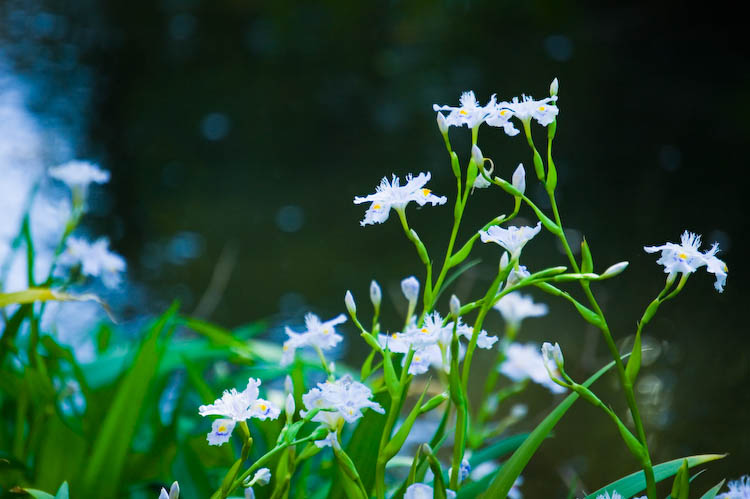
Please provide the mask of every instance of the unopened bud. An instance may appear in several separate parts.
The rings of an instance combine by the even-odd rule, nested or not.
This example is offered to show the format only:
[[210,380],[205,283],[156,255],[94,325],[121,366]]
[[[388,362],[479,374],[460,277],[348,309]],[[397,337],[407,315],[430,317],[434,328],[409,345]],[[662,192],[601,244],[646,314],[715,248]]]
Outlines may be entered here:
[[478,146],[476,144],[472,146],[472,158],[474,161],[478,166],[482,166],[484,162],[484,158],[482,153]]
[[525,170],[522,163],[519,164],[512,177],[512,183],[513,187],[517,189],[521,194],[525,193],[526,184],[525,179]]
[[460,309],[461,307],[460,302],[456,295],[452,295],[450,299],[449,304],[451,314],[455,317],[458,317],[460,314]]
[[290,375],[286,375],[284,383],[284,389],[287,394],[292,393],[294,393],[294,388],[292,379]]
[[613,265],[608,268],[601,274],[600,278],[604,279],[605,278],[609,278],[617,276],[625,270],[629,263],[630,262],[624,261]]
[[508,265],[509,263],[509,256],[508,252],[504,252],[502,256],[501,257],[499,267],[500,267],[500,271],[504,270]]
[[446,119],[442,113],[438,112],[437,115],[437,123],[441,134],[446,135],[448,132],[449,127],[448,126]]
[[255,474],[251,482],[251,483],[263,486],[267,485],[271,479],[271,471],[267,468],[260,468]]
[[254,491],[252,487],[246,487],[244,493],[245,499],[255,499],[256,495],[255,497]]
[[382,294],[381,289],[378,283],[374,279],[370,285],[370,298],[375,308],[378,309],[380,306],[382,298]]
[[550,86],[549,90],[550,92],[550,96],[555,96],[558,94],[559,86],[559,82],[557,78],[555,77],[551,83]]
[[[552,343],[546,342],[542,345],[542,355],[545,363],[550,371],[558,370],[562,373],[564,366],[564,358],[560,347],[557,342],[553,347]],[[556,369],[550,368],[553,361]]]
[[285,404],[285,412],[289,421],[294,415],[296,409],[294,397],[292,393],[288,393]]
[[410,303],[416,302],[419,294],[420,284],[418,280],[413,276],[406,278],[401,281],[401,288],[404,295]]
[[352,317],[356,317],[356,305],[353,296],[350,291],[347,291],[345,295],[345,301],[346,307],[349,313]]

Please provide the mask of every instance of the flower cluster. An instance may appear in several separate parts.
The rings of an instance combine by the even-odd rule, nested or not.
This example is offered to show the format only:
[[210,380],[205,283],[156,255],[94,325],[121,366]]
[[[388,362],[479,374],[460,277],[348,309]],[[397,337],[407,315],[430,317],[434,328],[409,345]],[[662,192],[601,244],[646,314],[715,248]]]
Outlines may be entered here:
[[364,226],[369,224],[382,223],[388,219],[391,207],[398,211],[403,211],[409,202],[413,201],[422,206],[428,203],[434,205],[443,204],[447,201],[447,197],[434,195],[430,189],[424,187],[431,177],[431,173],[420,173],[416,178],[409,174],[406,179],[406,184],[402,186],[398,177],[394,175],[390,182],[384,177],[374,193],[363,197],[354,197],[354,204],[371,203],[360,225]]
[[210,445],[220,445],[228,441],[237,422],[241,422],[253,417],[263,420],[268,419],[275,419],[280,415],[280,410],[267,400],[258,398],[261,380],[250,378],[246,389],[240,393],[234,388],[224,392],[221,398],[216,400],[213,404],[199,406],[199,412],[200,416],[216,415],[225,417],[213,422],[211,432],[206,436]]
[[[535,100],[530,96],[515,97],[509,102],[504,101],[498,102],[494,94],[486,106],[480,106],[473,91],[462,93],[459,107],[433,105],[433,110],[438,112],[438,121],[441,125],[441,130],[451,126],[461,126],[465,125],[470,128],[476,128],[484,122],[491,126],[503,128],[506,134],[510,136],[520,133],[510,120],[515,117],[527,126],[531,119],[535,119],[541,126],[546,126],[554,121],[559,111],[556,105],[557,95],[540,100]],[[447,111],[449,115],[445,116],[440,111]]]
[[664,271],[672,277],[678,273],[687,275],[695,271],[702,266],[706,266],[708,271],[716,276],[715,287],[719,292],[723,292],[723,288],[727,277],[728,269],[725,263],[714,255],[719,252],[718,243],[714,243],[708,251],[702,253],[699,249],[701,244],[701,236],[685,230],[681,237],[680,244],[669,242],[660,246],[645,246],[644,250],[649,253],[661,252],[661,257],[657,262],[665,267]]
[[[417,326],[414,319],[403,332],[393,333],[389,335],[379,335],[378,340],[381,345],[396,353],[406,353],[411,349],[414,353],[408,372],[413,375],[425,373],[430,366],[447,370],[449,366],[450,356],[450,344],[454,327],[454,322],[449,322],[443,325],[444,320],[436,310],[425,317],[422,326]],[[477,346],[484,349],[490,349],[499,338],[490,335],[482,329],[477,336]],[[456,328],[456,335],[471,340],[473,333],[473,328],[462,323],[459,318]]]
[[322,409],[316,415],[312,417],[312,421],[318,422],[327,428],[330,432],[327,438],[315,442],[318,447],[339,445],[336,434],[345,422],[352,423],[363,416],[362,410],[368,407],[377,412],[383,414],[384,410],[378,403],[371,401],[372,393],[370,389],[361,383],[354,381],[348,374],[335,381],[327,381],[323,383],[318,383],[317,387],[303,395],[302,400],[307,410],[299,412],[304,418],[311,409]]
[[335,331],[335,326],[346,321],[346,317],[342,314],[326,322],[322,322],[318,316],[309,312],[305,317],[306,331],[301,333],[297,333],[286,327],[286,334],[290,337],[284,343],[282,349],[281,365],[285,366],[289,364],[293,361],[296,349],[308,346],[323,350],[328,350],[336,346],[344,338]]

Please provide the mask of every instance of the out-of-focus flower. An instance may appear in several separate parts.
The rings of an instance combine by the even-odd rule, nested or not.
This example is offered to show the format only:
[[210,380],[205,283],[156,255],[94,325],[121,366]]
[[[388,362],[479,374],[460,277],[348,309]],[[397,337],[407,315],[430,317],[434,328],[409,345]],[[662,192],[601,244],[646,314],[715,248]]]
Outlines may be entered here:
[[[372,393],[368,387],[361,383],[352,380],[351,376],[347,375],[333,382],[318,383],[317,387],[304,394],[302,398],[306,411],[299,412],[304,418],[308,411],[317,408],[330,410],[322,410],[313,417],[311,421],[320,422],[332,432],[336,433],[345,422],[351,423],[362,417],[362,410],[368,407],[377,412],[383,414],[384,410],[378,403],[371,401]],[[314,442],[320,447],[332,445],[338,445],[338,439],[330,434],[328,438]]]
[[612,491],[611,495],[609,492],[605,491],[605,493],[603,494],[599,494],[596,499],[623,499],[623,497],[616,491]]
[[533,344],[528,344],[524,345],[517,343],[511,343],[505,350],[506,359],[502,364],[500,368],[500,372],[515,381],[520,381],[527,378],[545,387],[553,393],[561,393],[565,391],[565,388],[553,382],[550,378],[538,346]]
[[261,381],[257,379],[249,378],[247,388],[239,393],[234,387],[230,390],[225,390],[221,398],[216,400],[213,404],[199,406],[199,412],[200,416],[217,415],[226,418],[215,421],[212,426],[212,430],[207,437],[210,445],[220,445],[228,441],[235,424],[253,417],[263,420],[268,419],[276,419],[281,411],[267,400],[258,398]]
[[71,161],[69,162],[49,169],[49,175],[53,178],[62,181],[73,190],[79,189],[84,192],[87,190],[88,186],[92,183],[102,184],[108,182],[110,178],[110,173],[89,162],[83,161]]
[[379,309],[381,303],[382,297],[382,292],[380,286],[374,279],[370,285],[370,298],[373,305],[376,309]]
[[743,475],[740,479],[728,482],[729,491],[716,496],[717,499],[750,499],[750,475]]
[[517,96],[509,103],[502,103],[504,109],[509,110],[514,116],[527,125],[533,117],[541,126],[546,126],[553,122],[559,111],[555,103],[558,97],[554,96],[540,100],[535,100],[530,96],[523,95],[520,101]]
[[410,303],[414,302],[418,299],[419,295],[420,284],[418,280],[413,276],[409,276],[411,277],[406,278],[401,281],[401,288],[404,295]]
[[[434,489],[428,485],[420,483],[415,483],[408,487],[404,495],[404,499],[433,499],[434,495]],[[453,499],[456,497],[456,493],[450,489],[446,489],[446,495],[447,499]]]
[[[459,468],[459,484],[466,480],[469,476],[472,468],[468,460],[465,457],[461,462]],[[448,476],[452,476],[452,466],[448,472]]]
[[715,287],[719,292],[723,292],[723,287],[726,281],[728,269],[725,263],[714,255],[719,251],[718,243],[714,243],[706,253],[700,253],[701,236],[685,230],[681,236],[681,243],[679,244],[669,242],[660,246],[644,246],[644,250],[650,254],[661,250],[661,256],[657,263],[664,266],[664,271],[674,277],[675,273],[689,274],[706,264],[708,272],[713,273],[716,277]]
[[508,499],[522,499],[523,496],[520,490],[521,484],[522,486],[524,482],[524,478],[520,475],[515,481],[512,486],[508,494]]
[[449,126],[461,126],[465,125],[470,128],[474,128],[480,125],[495,107],[496,101],[494,94],[491,98],[487,106],[480,106],[473,91],[467,91],[462,94],[460,98],[460,106],[458,107],[433,105],[433,110],[437,112],[442,111],[448,111],[449,113],[445,119],[445,123]]
[[539,303],[534,303],[532,297],[528,295],[524,295],[517,291],[514,291],[502,297],[493,307],[498,311],[509,326],[518,328],[523,320],[530,317],[540,317],[548,314],[548,308],[545,304]]
[[433,205],[443,204],[447,201],[446,197],[433,195],[431,190],[424,187],[431,177],[431,173],[420,173],[416,178],[409,174],[406,178],[406,184],[401,187],[399,177],[393,175],[391,182],[384,176],[375,193],[364,197],[356,196],[354,200],[354,204],[371,203],[360,225],[364,226],[369,224],[382,223],[388,219],[391,207],[402,212],[409,202],[413,201],[422,206],[428,203]]
[[535,227],[523,226],[521,227],[511,226],[506,229],[498,226],[491,226],[485,231],[479,231],[482,242],[493,242],[501,246],[511,253],[511,258],[517,258],[525,244],[541,231],[541,221]]
[[71,236],[66,240],[66,250],[60,255],[60,264],[70,266],[81,263],[81,271],[85,276],[100,277],[104,285],[109,288],[116,288],[121,282],[121,274],[126,268],[126,262],[121,256],[109,251],[109,242],[107,238],[103,237],[91,243],[82,238]]
[[285,329],[289,339],[284,342],[282,349],[281,365],[285,366],[289,364],[293,361],[296,349],[308,346],[316,347],[322,350],[328,350],[336,346],[344,338],[335,331],[335,326],[346,321],[346,317],[342,314],[326,322],[321,322],[318,316],[312,313],[308,313],[305,317],[305,321],[307,330],[301,333],[297,333],[286,327]]
[[178,499],[180,492],[179,486],[177,481],[174,481],[168,493],[165,488],[162,488],[158,499]]
[[261,468],[257,470],[249,484],[254,485],[264,486],[271,482],[270,481],[272,476],[271,472],[269,468]]

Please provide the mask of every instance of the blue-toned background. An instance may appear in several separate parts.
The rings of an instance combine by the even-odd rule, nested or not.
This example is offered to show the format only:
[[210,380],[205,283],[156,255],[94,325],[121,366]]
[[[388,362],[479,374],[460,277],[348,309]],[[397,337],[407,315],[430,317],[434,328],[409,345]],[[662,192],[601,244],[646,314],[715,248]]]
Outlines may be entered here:
[[[40,161],[50,165],[74,157],[91,159],[112,171],[112,183],[99,192],[89,224],[109,237],[128,260],[133,292],[121,300],[121,315],[130,320],[161,310],[176,296],[188,310],[228,326],[266,317],[276,326],[268,334],[282,339],[281,327],[309,309],[329,318],[343,311],[343,293],[350,288],[364,305],[370,278],[381,282],[394,323],[401,306],[398,280],[415,272],[422,279],[421,265],[397,223],[359,228],[364,209],[351,203],[353,196],[371,193],[383,175],[431,171],[433,191],[452,197],[453,180],[431,104],[455,104],[462,90],[473,89],[483,103],[495,92],[503,100],[524,92],[543,98],[553,77],[560,78],[560,116],[555,146],[559,177],[559,200],[565,225],[588,238],[598,270],[623,259],[632,262],[625,275],[596,288],[617,338],[627,342],[643,309],[664,283],[662,269],[641,247],[676,240],[685,228],[703,234],[707,242],[719,241],[730,270],[726,292],[719,296],[704,271],[693,277],[678,300],[665,306],[646,330],[654,360],[643,372],[639,389],[656,462],[697,452],[730,452],[730,457],[709,467],[700,488],[750,472],[750,403],[744,250],[748,245],[741,192],[745,189],[749,74],[746,39],[729,12],[691,12],[671,6],[577,6],[539,2],[261,2],[188,0],[79,2],[61,8],[58,2],[8,0],[0,4],[0,89],[19,90],[45,144]],[[588,491],[637,468],[609,423],[593,408],[580,404],[571,411],[525,471],[527,497],[557,497],[576,474]],[[527,321],[521,341],[560,341],[574,377],[581,379],[607,360],[603,341],[567,305],[536,294],[553,309],[549,317]],[[519,162],[531,163],[524,141],[487,127],[480,133],[480,147],[507,178]],[[437,258],[446,241],[453,213],[445,206],[410,211],[410,221]],[[463,238],[490,218],[513,209],[505,196],[495,190],[475,193]],[[478,248],[483,261],[458,284],[466,299],[482,293],[497,263],[498,248]],[[529,268],[566,262],[547,234],[529,245],[523,255]],[[599,383],[604,398],[622,413],[624,407],[613,378]],[[542,388],[531,387],[531,415],[555,403]],[[351,329],[348,359],[361,359],[361,346]],[[465,130],[455,132],[454,146],[467,158]],[[500,332],[503,322],[494,316],[486,326]]]

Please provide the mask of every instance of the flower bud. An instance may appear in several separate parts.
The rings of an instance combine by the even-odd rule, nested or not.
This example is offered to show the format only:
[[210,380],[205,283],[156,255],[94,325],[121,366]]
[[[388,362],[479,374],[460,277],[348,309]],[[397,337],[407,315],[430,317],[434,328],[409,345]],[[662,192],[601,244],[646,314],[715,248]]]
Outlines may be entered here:
[[252,487],[246,487],[244,493],[245,499],[255,499],[256,495],[255,497],[254,491]]
[[377,282],[373,280],[370,285],[370,298],[373,305],[377,310],[380,306],[382,298],[382,294],[381,289]]
[[415,303],[417,299],[419,294],[420,284],[418,280],[413,276],[406,278],[401,281],[401,288],[404,295],[410,303],[414,302]]
[[600,278],[604,279],[614,277],[618,275],[623,272],[626,268],[630,262],[624,261],[613,265],[608,268],[601,274]]
[[481,166],[482,166],[484,162],[484,158],[482,153],[481,151],[476,144],[472,146],[472,158],[476,164],[476,165]]
[[441,134],[446,135],[448,132],[449,127],[448,126],[446,119],[443,114],[438,112],[437,115],[437,123]]
[[[553,346],[550,342],[545,342],[542,346],[542,355],[546,366],[548,366],[548,371],[554,371],[558,370],[562,373],[564,365],[564,358],[560,347],[558,343]],[[557,368],[549,368],[553,361],[556,367]]]
[[287,416],[287,420],[291,420],[294,414],[296,409],[294,397],[292,393],[288,393],[285,404],[285,412]]
[[499,267],[500,271],[502,271],[508,266],[509,262],[509,256],[508,252],[504,252],[502,256],[501,257]]
[[461,307],[460,302],[456,295],[455,294],[451,296],[449,304],[451,313],[454,317],[458,317],[460,314],[460,309]]
[[517,189],[521,194],[525,193],[526,184],[525,179],[525,170],[522,163],[519,164],[512,176],[512,183],[513,187]]
[[286,375],[284,383],[284,389],[287,394],[292,393],[294,393],[294,388],[292,379],[290,375]]
[[551,81],[549,92],[550,90],[550,96],[555,96],[558,94],[559,84],[558,79],[555,77],[552,82]]
[[350,291],[347,291],[345,295],[345,301],[346,307],[349,313],[352,317],[356,317],[356,305],[353,296]]

